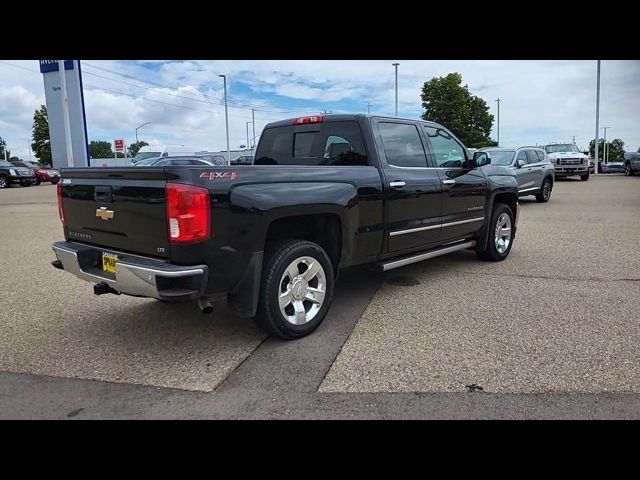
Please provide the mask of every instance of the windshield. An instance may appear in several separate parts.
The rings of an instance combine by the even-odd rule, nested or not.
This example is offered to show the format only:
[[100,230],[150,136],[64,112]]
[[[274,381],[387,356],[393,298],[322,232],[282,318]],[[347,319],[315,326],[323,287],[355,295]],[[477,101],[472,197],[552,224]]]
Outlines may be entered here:
[[26,161],[22,161],[21,163],[31,168],[42,168],[40,165],[35,162]]
[[134,156],[133,160],[132,158],[132,163],[136,163],[145,159],[159,157],[161,156],[161,152],[157,151],[159,152],[140,152]]
[[150,157],[135,163],[136,166],[152,166],[158,161],[158,157]]
[[510,165],[513,159],[515,152],[514,150],[507,150],[503,151],[486,151],[491,159],[491,165],[501,165],[503,166]]
[[546,153],[550,153],[571,152],[579,152],[577,146],[573,144],[556,144],[554,145],[549,145],[545,146]]

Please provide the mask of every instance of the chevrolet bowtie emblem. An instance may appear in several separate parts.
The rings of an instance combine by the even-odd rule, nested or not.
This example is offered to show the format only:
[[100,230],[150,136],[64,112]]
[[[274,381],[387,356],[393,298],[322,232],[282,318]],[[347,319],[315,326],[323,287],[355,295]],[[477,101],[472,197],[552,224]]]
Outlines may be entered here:
[[96,210],[96,217],[106,221],[110,219],[113,219],[114,215],[114,211],[112,210],[107,210],[107,207],[100,207],[100,208]]

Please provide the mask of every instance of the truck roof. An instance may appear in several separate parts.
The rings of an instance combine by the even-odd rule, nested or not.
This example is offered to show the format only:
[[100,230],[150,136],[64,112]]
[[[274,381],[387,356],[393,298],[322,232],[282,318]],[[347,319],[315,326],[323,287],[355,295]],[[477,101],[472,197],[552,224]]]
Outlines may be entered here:
[[441,125],[434,122],[418,119],[389,116],[377,114],[366,114],[362,113],[352,114],[325,114],[319,113],[315,115],[305,115],[281,120],[269,123],[264,127],[265,129],[277,127],[293,125],[296,120],[300,118],[314,117],[322,117],[322,122],[345,121],[354,121],[359,118],[367,119],[374,118],[391,119],[412,121],[416,121],[437,127]]

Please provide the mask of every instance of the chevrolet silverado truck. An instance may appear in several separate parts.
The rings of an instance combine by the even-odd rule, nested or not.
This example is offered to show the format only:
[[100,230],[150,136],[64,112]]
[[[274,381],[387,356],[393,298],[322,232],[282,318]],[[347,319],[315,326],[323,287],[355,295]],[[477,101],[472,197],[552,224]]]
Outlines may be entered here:
[[554,143],[543,146],[550,162],[554,165],[555,173],[555,178],[560,178],[572,176],[579,176],[582,181],[588,181],[590,173],[589,157],[580,151],[576,145],[571,143]]
[[253,317],[268,333],[290,340],[309,334],[322,322],[331,304],[336,276],[344,268],[368,263],[384,271],[464,249],[474,250],[480,258],[499,262],[508,256],[515,238],[518,213],[518,189],[515,176],[509,168],[491,165],[487,153],[477,152],[471,157],[462,143],[447,129],[435,123],[358,114],[304,117],[267,124],[261,136],[252,166],[178,166],[135,168],[64,168],[58,188],[59,212],[66,240],[52,244],[57,260],[52,265],[94,284],[95,294],[125,294],[168,301],[197,301],[204,313],[212,312],[212,300],[222,294],[240,316]]
[[630,176],[637,174],[635,173],[640,173],[640,147],[637,152],[626,152],[624,155],[624,163],[625,175]]

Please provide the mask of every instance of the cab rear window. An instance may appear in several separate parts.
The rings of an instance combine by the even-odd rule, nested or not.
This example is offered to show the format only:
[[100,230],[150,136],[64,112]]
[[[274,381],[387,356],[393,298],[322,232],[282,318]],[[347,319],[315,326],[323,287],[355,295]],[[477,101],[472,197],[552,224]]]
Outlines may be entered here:
[[352,120],[342,122],[328,122],[320,124],[285,126],[266,129],[262,134],[253,165],[342,165],[346,166],[367,165],[367,158],[361,133],[358,124]]

